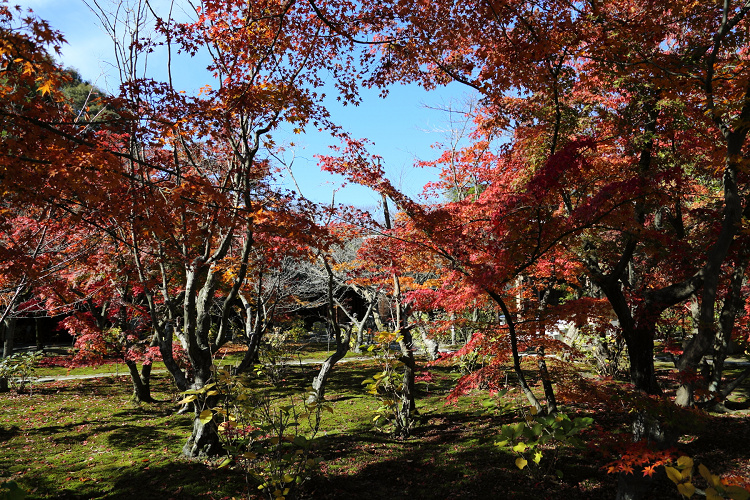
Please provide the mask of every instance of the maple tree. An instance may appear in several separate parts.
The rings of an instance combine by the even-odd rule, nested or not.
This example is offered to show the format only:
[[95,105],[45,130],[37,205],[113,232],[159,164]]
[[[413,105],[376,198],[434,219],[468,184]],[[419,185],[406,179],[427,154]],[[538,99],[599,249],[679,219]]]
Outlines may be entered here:
[[[274,144],[271,133],[283,123],[291,124],[298,133],[309,125],[337,133],[320,101],[324,97],[314,89],[323,85],[323,72],[335,75],[344,100],[355,99],[351,62],[344,52],[351,44],[342,38],[332,37],[309,4],[271,1],[257,4],[206,1],[195,7],[195,20],[181,23],[169,16],[160,17],[144,3],[139,3],[128,18],[116,18],[102,11],[99,17],[112,34],[121,65],[122,90],[121,107],[127,109],[125,145],[120,166],[124,179],[116,195],[121,212],[113,215],[113,234],[128,247],[131,261],[144,295],[161,354],[180,390],[202,390],[213,378],[213,352],[230,338],[231,322],[238,300],[249,304],[245,292],[253,265],[263,266],[291,248],[284,241],[326,248],[325,232],[315,224],[317,208],[275,188]],[[172,81],[158,82],[142,72],[144,59],[151,50],[162,45],[169,53],[209,54],[208,70],[216,80],[194,96],[183,93]],[[197,403],[194,431],[183,452],[188,455],[215,453],[219,447],[215,425],[200,418]],[[190,362],[190,375],[170,360],[172,333],[179,339]],[[158,37],[146,38],[142,29],[149,20],[152,15]],[[116,36],[123,27],[128,31],[125,42]]]
[[[746,187],[742,167],[748,129],[747,14],[750,7],[744,2],[705,3],[695,2],[660,3],[551,1],[547,2],[508,2],[407,4],[402,2],[380,3],[369,12],[381,46],[364,61],[374,64],[368,84],[386,86],[394,82],[415,81],[429,88],[451,81],[460,81],[479,93],[484,108],[476,119],[479,138],[508,137],[517,158],[523,154],[526,161],[515,172],[527,180],[541,173],[550,160],[577,161],[576,145],[585,139],[593,146],[585,155],[590,169],[556,188],[557,194],[544,202],[575,219],[587,209],[591,228],[581,231],[566,255],[584,264],[586,273],[609,300],[628,348],[631,380],[639,389],[656,394],[661,391],[653,370],[655,328],[665,310],[698,294],[700,303],[699,326],[677,364],[684,373],[693,371],[716,337],[716,307],[723,302],[720,283],[731,280],[722,267],[731,249],[737,247]],[[685,383],[677,399],[683,404],[692,404],[691,383]],[[613,209],[607,213],[595,200],[609,195]],[[486,214],[498,214],[496,206],[485,206]],[[487,179],[488,190],[497,181]]]
[[[2,142],[0,153],[0,284],[3,306],[0,321],[6,324],[6,355],[12,350],[12,321],[15,316],[54,314],[61,310],[45,311],[39,298],[43,290],[57,289],[63,275],[79,259],[88,254],[97,243],[98,236],[89,232],[79,232],[83,225],[80,209],[83,200],[96,198],[96,192],[89,191],[92,184],[99,183],[104,188],[112,179],[102,164],[107,162],[107,153],[98,150],[93,143],[95,133],[81,115],[75,113],[63,89],[71,80],[71,74],[62,70],[53,61],[52,54],[59,53],[64,38],[47,23],[30,14],[26,16],[20,8],[0,2],[0,135]],[[87,105],[84,98],[79,104]]]
[[[473,334],[459,354],[481,353],[489,363],[463,379],[454,394],[479,385],[496,389],[509,358],[526,397],[538,412],[544,409],[521,370],[521,351],[535,349],[548,413],[558,410],[544,353],[565,347],[545,335],[560,320],[600,332],[617,328],[628,348],[631,383],[646,393],[661,392],[652,361],[659,328],[670,326],[676,306],[695,305],[694,334],[683,350],[675,350],[681,374],[680,404],[693,405],[698,362],[719,343],[710,389],[724,398],[735,385],[721,380],[721,361],[746,301],[747,134],[750,129],[750,90],[747,66],[747,2],[608,2],[363,2],[205,1],[196,6],[192,22],[158,16],[146,2],[137,3],[131,19],[99,13],[116,44],[122,83],[119,97],[99,99],[118,114],[93,126],[61,89],[74,77],[56,67],[41,46],[57,50],[63,37],[32,16],[13,27],[12,10],[0,2],[2,122],[0,286],[7,290],[6,317],[29,290],[55,308],[80,300],[83,305],[66,322],[91,349],[116,349],[128,363],[137,396],[147,401],[150,367],[158,352],[181,391],[192,391],[196,398],[193,432],[183,451],[189,457],[219,451],[216,424],[203,413],[213,405],[214,354],[240,329],[249,345],[243,368],[255,361],[260,340],[291,291],[283,290],[292,259],[322,262],[329,326],[338,348],[323,368],[329,368],[348,350],[350,333],[335,323],[333,284],[342,263],[333,255],[342,238],[319,223],[327,212],[276,186],[280,171],[273,135],[282,125],[300,133],[311,127],[327,130],[345,141],[340,155],[320,158],[324,168],[369,186],[397,205],[399,213],[365,238],[358,255],[361,270],[346,281],[367,293],[368,311],[357,329],[378,306],[392,314],[405,374],[398,392],[404,436],[414,404],[415,364],[412,333],[423,313],[458,318],[474,315]],[[426,189],[446,199],[429,205],[409,198],[387,181],[378,157],[369,155],[367,143],[350,140],[329,119],[320,89],[331,75],[344,101],[356,103],[361,77],[385,90],[395,82],[415,81],[428,88],[456,80],[479,93],[470,145],[451,148],[430,165],[442,169],[442,177]],[[171,55],[207,53],[213,80],[196,95],[185,94],[171,78],[160,82],[144,71],[147,54],[163,48]],[[81,255],[74,267],[58,268],[61,257]],[[315,388],[322,397],[328,370],[322,370]],[[177,362],[174,338],[184,351],[188,365]],[[152,22],[155,36],[144,35]],[[145,360],[140,374],[134,361]]]

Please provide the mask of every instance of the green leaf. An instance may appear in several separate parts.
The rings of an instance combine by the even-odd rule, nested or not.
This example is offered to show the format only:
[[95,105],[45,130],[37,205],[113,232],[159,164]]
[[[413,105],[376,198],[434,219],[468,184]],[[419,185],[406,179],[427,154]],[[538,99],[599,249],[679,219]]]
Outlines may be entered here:
[[217,467],[220,468],[224,468],[231,464],[232,462],[232,458],[228,457]]
[[734,485],[732,486],[727,486],[724,493],[734,500],[746,500],[750,499],[750,491],[747,490],[739,486]]
[[542,458],[542,453],[538,451],[534,454],[534,455],[533,459],[534,463],[538,465],[540,462]]
[[724,496],[718,493],[713,487],[710,487],[705,490],[706,498],[706,500],[723,500]]

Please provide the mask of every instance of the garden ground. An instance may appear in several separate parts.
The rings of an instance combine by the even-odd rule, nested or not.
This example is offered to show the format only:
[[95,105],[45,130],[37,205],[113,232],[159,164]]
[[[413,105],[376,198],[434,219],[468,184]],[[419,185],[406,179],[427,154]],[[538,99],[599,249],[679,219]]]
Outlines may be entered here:
[[[598,441],[594,430],[606,429],[610,435],[628,436],[629,408],[600,407],[595,398],[583,406],[564,406],[563,411],[573,415],[589,415],[596,420],[591,432],[583,436],[590,446],[581,450],[563,446],[555,452],[562,479],[553,474],[533,476],[514,467],[514,456],[495,446],[501,425],[520,420],[518,410],[486,410],[487,391],[476,391],[448,405],[445,397],[458,375],[449,367],[432,367],[433,382],[418,384],[419,423],[410,439],[396,441],[370,424],[377,403],[360,382],[378,371],[373,360],[338,364],[326,391],[334,413],[326,413],[312,454],[323,459],[319,470],[304,487],[301,496],[312,499],[433,499],[488,498],[538,499],[551,498],[614,499],[618,476],[607,472],[606,465],[618,458],[608,454],[607,443]],[[218,462],[187,461],[178,456],[191,427],[192,416],[175,412],[178,395],[166,374],[157,373],[153,385],[155,397],[164,402],[135,405],[130,399],[130,380],[125,376],[52,382],[34,386],[33,393],[8,393],[0,395],[0,483],[12,478],[35,498],[160,498],[243,498],[259,494],[255,484],[245,482],[244,476],[231,468],[217,468]],[[746,410],[725,414],[677,414],[667,417],[683,423],[678,451],[708,465],[712,472],[745,480],[750,477],[750,421]],[[279,397],[303,394],[316,372],[314,365],[292,365],[276,392]],[[658,481],[653,498],[680,498],[673,484],[664,478]],[[747,409],[746,394],[741,393],[732,403],[735,408]],[[505,397],[510,404],[524,405],[512,391]],[[552,449],[544,457],[552,461]]]

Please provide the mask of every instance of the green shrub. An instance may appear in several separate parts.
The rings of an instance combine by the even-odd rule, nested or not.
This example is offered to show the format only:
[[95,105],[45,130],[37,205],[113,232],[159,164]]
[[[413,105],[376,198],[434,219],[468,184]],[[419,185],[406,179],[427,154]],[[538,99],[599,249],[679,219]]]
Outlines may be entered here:
[[30,383],[35,373],[37,363],[44,357],[43,353],[39,351],[35,352],[18,353],[0,360],[0,378],[6,379],[12,387],[19,391],[23,391],[27,383]]
[[583,443],[576,435],[582,430],[588,427],[593,423],[593,419],[589,417],[577,417],[571,420],[567,415],[561,414],[543,416],[535,413],[535,409],[531,408],[528,412],[524,412],[524,421],[503,426],[500,433],[500,440],[495,444],[500,447],[511,450],[516,457],[515,464],[519,469],[525,470],[533,476],[546,476],[554,471],[558,477],[562,477],[562,471],[556,468],[560,446],[565,444],[583,448]]

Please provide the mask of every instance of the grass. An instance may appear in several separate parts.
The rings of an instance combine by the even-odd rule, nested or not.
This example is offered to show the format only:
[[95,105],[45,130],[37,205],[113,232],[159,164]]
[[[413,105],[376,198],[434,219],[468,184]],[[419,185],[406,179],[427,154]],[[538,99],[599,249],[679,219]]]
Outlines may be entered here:
[[[118,375],[128,375],[128,368],[122,361],[110,360],[102,364],[94,366],[79,366],[75,367],[57,366],[40,366],[36,368],[34,378],[56,378],[74,376],[110,374]],[[299,342],[291,344],[286,360],[287,364],[304,363],[316,360],[322,360],[334,352],[328,349],[326,342]],[[240,348],[231,344],[225,348],[221,349],[217,356],[217,364],[226,365],[224,364],[236,365],[242,360],[244,347]],[[165,366],[161,361],[153,362],[153,371],[157,372],[165,370]],[[345,357],[350,359],[364,356],[350,351]],[[49,359],[65,359],[67,356],[50,356]]]
[[[536,499],[553,498],[598,499],[613,498],[618,477],[601,469],[607,461],[594,441],[588,451],[562,447],[558,464],[564,475],[562,480],[552,477],[531,477],[513,466],[513,457],[494,445],[500,426],[519,419],[517,412],[486,412],[482,404],[488,393],[479,390],[448,405],[444,399],[459,375],[447,367],[433,367],[434,383],[417,383],[419,422],[411,438],[398,441],[371,426],[372,414],[378,403],[365,392],[361,382],[379,370],[373,360],[353,361],[337,365],[326,390],[334,414],[326,413],[312,454],[324,458],[320,471],[304,488],[303,499],[363,499],[402,498],[427,499],[490,498]],[[14,479],[35,498],[145,498],[204,498],[215,499],[245,498],[258,491],[231,468],[218,469],[215,462],[186,461],[178,456],[192,425],[192,416],[175,413],[177,394],[166,374],[156,373],[153,383],[154,396],[163,403],[135,405],[130,400],[131,383],[126,376],[36,384],[33,394],[0,393],[0,481]],[[680,452],[705,461],[713,472],[750,476],[750,428],[747,413],[704,416],[704,425],[680,445]],[[317,364],[290,364],[283,380],[273,391],[280,399],[303,393],[317,373]],[[626,411],[601,410],[592,404],[585,407],[566,406],[568,413],[594,415],[599,426],[626,431],[629,417]],[[673,485],[665,481],[658,490],[658,498],[679,498]],[[505,397],[520,405],[524,404],[516,390]],[[527,363],[530,378],[534,376],[532,363]]]
[[[129,374],[127,366],[123,362],[113,361],[108,361],[103,364],[92,366],[73,367],[69,368],[64,366],[48,366],[38,367],[35,371],[35,378],[42,378],[89,375],[113,374],[116,376]],[[153,370],[156,371],[165,369],[163,362],[153,362]]]

